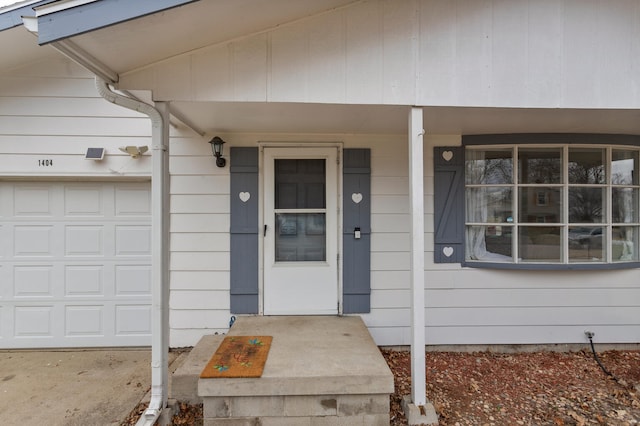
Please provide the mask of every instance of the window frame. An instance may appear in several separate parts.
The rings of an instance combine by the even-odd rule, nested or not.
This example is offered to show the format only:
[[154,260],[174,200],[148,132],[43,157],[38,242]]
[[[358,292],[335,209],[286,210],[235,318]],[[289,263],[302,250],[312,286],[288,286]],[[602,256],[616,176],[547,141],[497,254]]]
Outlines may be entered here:
[[[606,190],[606,216],[604,221],[600,224],[610,236],[612,228],[616,226],[612,221],[611,209],[612,189],[615,185],[611,179],[611,154],[614,149],[620,149],[631,148],[640,149],[640,136],[636,135],[586,134],[488,134],[462,136],[462,150],[465,157],[468,147],[492,149],[509,147],[513,149],[513,162],[517,161],[516,155],[520,147],[532,148],[563,147],[562,170],[565,178],[560,186],[565,193],[571,185],[567,180],[568,161],[567,154],[570,148],[604,148],[606,153],[605,167],[607,174],[607,180],[603,185]],[[529,262],[519,263],[514,260],[510,262],[502,262],[475,260],[468,260],[466,254],[466,245],[463,244],[462,266],[480,268],[503,269],[564,270],[589,270],[630,269],[640,267],[640,261],[631,261],[613,262],[611,251],[612,243],[609,241],[606,257],[603,261],[582,263],[570,262],[568,253],[562,254],[560,263]],[[565,198],[561,211],[563,217],[561,235],[561,246],[564,252],[568,242],[568,199]],[[466,191],[466,179],[463,175],[462,192]],[[463,227],[467,227],[466,212],[463,216]],[[636,187],[640,186],[640,182],[628,186]],[[638,226],[638,222],[633,222],[628,226]],[[519,182],[514,182],[514,187],[519,186]],[[538,189],[534,197],[538,200]],[[466,229],[462,232],[466,237]],[[636,250],[640,243],[636,242]],[[467,204],[463,202],[464,210]]]

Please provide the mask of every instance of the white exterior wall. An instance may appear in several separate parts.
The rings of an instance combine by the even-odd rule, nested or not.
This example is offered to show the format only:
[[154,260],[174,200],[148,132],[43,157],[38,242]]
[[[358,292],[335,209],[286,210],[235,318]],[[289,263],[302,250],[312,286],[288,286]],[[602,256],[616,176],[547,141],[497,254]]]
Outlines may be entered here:
[[[150,178],[151,164],[150,152],[134,160],[117,148],[125,145],[150,146],[150,121],[146,116],[112,105],[98,95],[92,75],[69,60],[61,58],[32,64],[0,74],[0,177],[93,177],[109,179],[116,178]],[[102,147],[107,149],[103,161],[84,160],[87,147]],[[43,160],[53,160],[47,165],[41,165]]]
[[[170,211],[170,346],[175,347],[194,346],[202,335],[227,331],[230,317],[230,259],[229,252],[230,240],[229,167],[218,168],[212,155],[210,143],[197,138],[172,138],[170,150]],[[225,147],[225,156],[229,153],[228,143]]]
[[575,0],[454,0],[404,0],[400,1],[366,0],[341,9],[280,26],[272,30],[196,50],[120,76],[123,88],[152,89],[157,100],[288,102],[537,108],[639,108],[640,101],[640,3],[634,0],[591,1]]
[[[407,0],[403,1],[369,0],[257,34],[206,47],[121,75],[122,88],[153,89],[155,99],[175,101],[272,102],[535,108],[601,108],[637,109],[640,105],[640,3],[634,0],[596,1]],[[604,271],[511,271],[476,269],[433,263],[432,146],[459,145],[461,135],[427,136],[425,148],[426,344],[585,343],[584,330],[596,331],[599,342],[640,342],[640,291],[636,270]],[[193,345],[201,334],[226,330],[229,317],[228,169],[216,169],[206,144],[196,140],[172,145],[172,180],[171,345]],[[409,233],[406,135],[222,135],[232,145],[252,145],[261,140],[340,140],[348,147],[372,147],[372,312],[364,317],[378,345],[409,344]]]
[[[458,265],[433,263],[433,147],[460,145],[460,135],[425,137],[425,267],[426,341],[428,345],[575,343],[585,343],[584,330],[595,331],[599,342],[628,343],[640,341],[640,283],[637,278],[637,270],[585,271],[513,271],[463,268]],[[199,139],[173,139],[171,149],[171,347],[194,345],[201,335],[227,331],[229,318],[229,167],[217,168],[211,155],[209,144]],[[353,135],[230,134],[222,136],[229,145],[256,146],[257,141],[341,141],[345,148],[367,147],[372,149],[372,167],[371,313],[362,316],[378,345],[406,345],[410,344],[409,213],[407,142],[405,135]]]
[[[451,2],[370,0],[278,29],[198,50],[122,76],[123,87],[153,89],[156,100],[305,102],[510,107],[581,108],[637,108],[640,104],[638,64],[640,56],[640,3],[633,0],[611,2],[460,0]],[[433,263],[433,189],[432,146],[459,145],[460,135],[425,137],[426,344],[584,343],[584,329],[595,331],[599,342],[640,342],[640,287],[636,270],[604,271],[497,271]],[[149,145],[150,125],[146,117],[112,105],[96,96],[92,77],[65,59],[22,68],[0,75],[0,177],[148,178],[151,157],[133,159],[117,150],[120,145]],[[171,142],[171,220],[170,307],[171,347],[194,345],[202,334],[227,331],[229,316],[229,168],[216,168],[206,141],[175,135]],[[253,146],[257,141],[342,141],[345,147],[372,148],[372,312],[363,316],[378,345],[402,345],[410,343],[409,230],[407,135],[326,135],[220,134],[231,145]],[[101,163],[83,159],[87,146],[106,147],[107,155]],[[38,160],[52,158],[55,166],[39,167]]]
[[[506,270],[463,268],[458,264],[434,264],[433,259],[433,146],[459,146],[459,137],[429,137],[425,139],[426,211],[425,293],[426,345],[545,344],[588,343],[584,334],[585,329],[595,332],[599,343],[636,343],[640,341],[640,283],[637,269],[576,271]],[[378,338],[379,344],[396,344]]]

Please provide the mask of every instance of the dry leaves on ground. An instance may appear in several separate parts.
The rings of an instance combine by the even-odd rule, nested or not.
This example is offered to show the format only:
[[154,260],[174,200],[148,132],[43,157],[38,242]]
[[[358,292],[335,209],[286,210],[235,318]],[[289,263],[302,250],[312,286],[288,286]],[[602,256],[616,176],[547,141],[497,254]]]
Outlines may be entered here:
[[[179,402],[175,407],[177,412],[175,414],[172,418],[172,426],[199,426],[203,425],[203,408],[202,404],[190,404],[183,402]],[[146,409],[148,404],[146,403],[139,403],[136,407],[120,425],[121,426],[128,426],[135,425],[140,417]]]
[[[605,425],[610,426],[631,426],[640,424],[640,351],[609,351],[598,354],[602,363],[619,381],[614,380],[601,370],[590,351],[569,352],[545,352],[505,354],[485,352],[464,353],[450,352],[430,352],[426,353],[427,397],[435,406],[441,426],[486,425],[571,426]],[[395,426],[407,424],[400,405],[402,397],[411,393],[410,352],[383,349],[382,353],[394,375],[395,392],[391,397],[390,425]],[[179,403],[180,411],[173,418],[173,425],[202,425],[202,405]],[[133,425],[146,407],[140,404],[121,426]]]
[[[619,379],[620,383],[605,374],[599,367],[590,351],[568,353],[549,352],[506,354],[483,352],[470,353],[430,352],[426,354],[427,388],[427,399],[433,403],[442,426],[481,425],[578,425],[637,425],[640,420],[640,351],[609,351],[598,355],[607,370]],[[396,391],[391,400],[391,425],[406,425],[400,406],[402,395],[411,394],[410,353],[384,350],[383,354],[394,374]]]

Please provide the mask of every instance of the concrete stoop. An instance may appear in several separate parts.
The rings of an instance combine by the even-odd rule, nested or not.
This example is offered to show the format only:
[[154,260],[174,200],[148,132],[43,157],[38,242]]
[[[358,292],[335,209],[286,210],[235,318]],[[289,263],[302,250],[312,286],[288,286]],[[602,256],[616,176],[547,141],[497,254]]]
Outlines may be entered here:
[[202,399],[198,394],[198,382],[200,374],[224,338],[224,335],[208,335],[202,337],[198,343],[187,355],[181,364],[171,376],[171,391],[170,395],[173,399],[194,404],[202,403]]
[[307,426],[349,425],[376,426],[389,425],[389,396],[382,394],[370,395],[307,395],[261,396],[214,397],[204,397],[204,425],[243,425],[280,426],[284,425]]
[[[262,377],[257,379],[237,378],[197,379],[197,396],[203,400],[205,425],[285,425],[307,426],[350,425],[389,425],[389,395],[394,391],[393,376],[360,317],[302,316],[281,317],[239,317],[228,335],[257,335],[274,336]],[[187,359],[174,375],[172,398],[197,401],[196,396],[187,396],[187,387],[193,388],[193,372],[200,373],[224,336],[207,336],[194,349],[193,359],[199,358],[198,366]],[[192,372],[188,379],[185,374],[188,370]]]

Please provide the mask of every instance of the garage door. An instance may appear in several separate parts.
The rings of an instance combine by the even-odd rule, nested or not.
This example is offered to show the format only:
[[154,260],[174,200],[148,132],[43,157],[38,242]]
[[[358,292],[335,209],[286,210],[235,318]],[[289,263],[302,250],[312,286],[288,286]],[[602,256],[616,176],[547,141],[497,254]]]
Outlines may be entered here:
[[133,346],[149,345],[151,341],[150,303],[151,299],[151,258],[150,183],[76,182],[0,182],[0,348],[17,348]]

